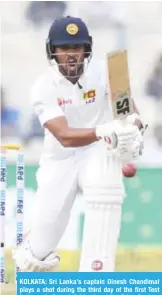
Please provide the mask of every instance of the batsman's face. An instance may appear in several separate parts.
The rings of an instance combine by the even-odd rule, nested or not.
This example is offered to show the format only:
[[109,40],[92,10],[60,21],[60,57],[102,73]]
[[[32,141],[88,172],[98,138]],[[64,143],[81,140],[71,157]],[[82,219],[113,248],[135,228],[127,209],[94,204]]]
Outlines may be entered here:
[[65,46],[57,47],[56,49],[55,54],[57,61],[57,62],[59,65],[60,72],[66,77],[73,82],[73,80],[77,80],[79,78],[83,71],[84,66],[84,62],[85,50],[84,45],[63,45]]

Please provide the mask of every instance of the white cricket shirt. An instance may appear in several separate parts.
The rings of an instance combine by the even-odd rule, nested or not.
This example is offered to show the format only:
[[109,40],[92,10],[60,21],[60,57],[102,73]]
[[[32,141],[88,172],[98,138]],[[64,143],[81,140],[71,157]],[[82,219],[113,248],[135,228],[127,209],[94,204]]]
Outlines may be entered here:
[[[56,69],[50,67],[47,72],[38,78],[32,89],[31,101],[35,113],[38,117],[42,126],[49,120],[61,116],[65,116],[70,127],[79,128],[89,128],[96,127],[97,125],[111,120],[111,113],[108,105],[106,81],[106,75],[104,63],[100,65],[95,62],[91,61],[83,76],[79,80],[79,84],[83,87],[80,89],[77,83],[74,85],[69,81]],[[65,148],[59,143],[52,133],[45,129],[44,146],[44,151],[42,157],[60,159],[65,158],[73,153],[76,149],[80,149],[85,147],[75,148]]]

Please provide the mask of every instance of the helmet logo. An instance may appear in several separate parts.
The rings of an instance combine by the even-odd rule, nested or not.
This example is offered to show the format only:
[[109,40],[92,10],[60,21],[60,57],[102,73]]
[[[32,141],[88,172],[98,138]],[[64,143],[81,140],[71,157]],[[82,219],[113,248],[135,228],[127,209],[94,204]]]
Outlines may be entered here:
[[72,24],[67,25],[66,30],[68,34],[72,35],[76,35],[78,33],[79,29],[77,25],[72,23]]

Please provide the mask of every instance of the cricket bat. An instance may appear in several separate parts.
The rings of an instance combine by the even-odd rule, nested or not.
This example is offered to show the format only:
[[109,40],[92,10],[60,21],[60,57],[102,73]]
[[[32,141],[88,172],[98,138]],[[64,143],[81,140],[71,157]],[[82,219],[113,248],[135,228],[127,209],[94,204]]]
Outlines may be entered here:
[[133,101],[131,97],[131,93],[130,82],[128,64],[128,55],[126,50],[122,51],[119,50],[107,55],[108,83],[109,93],[113,116],[114,119],[124,119],[129,115],[134,112],[134,107]]
[[[128,115],[135,113],[139,114],[139,112],[132,98],[131,97],[131,90],[129,73],[128,58],[128,54],[127,50],[120,50],[110,53],[112,54],[107,54],[107,58],[108,88],[113,117],[115,119],[121,119],[123,123]],[[135,122],[135,123],[141,131],[143,135],[148,126],[148,124],[144,125],[146,126],[141,125],[141,122]]]

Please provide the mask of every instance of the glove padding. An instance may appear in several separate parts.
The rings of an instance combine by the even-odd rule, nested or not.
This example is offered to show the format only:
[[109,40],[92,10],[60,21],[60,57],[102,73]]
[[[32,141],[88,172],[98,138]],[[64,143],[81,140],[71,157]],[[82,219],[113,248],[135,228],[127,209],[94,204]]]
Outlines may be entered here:
[[140,115],[136,113],[133,113],[126,118],[126,122],[129,124],[136,125],[141,132],[143,136],[143,133],[144,135],[146,128],[147,130],[148,125],[147,123],[146,125]]
[[130,161],[135,161],[139,159],[139,158],[142,154],[144,146],[143,137],[140,131],[138,129],[137,131],[136,138],[135,138],[133,143],[127,148],[127,152],[125,148],[123,149],[118,149],[117,147],[117,151],[119,155],[121,160],[122,160],[123,164],[128,163]]
[[118,148],[122,148],[125,147],[125,148],[133,143],[137,135],[138,131],[138,130],[137,126],[133,126],[132,124],[127,124],[129,123],[122,124],[121,121],[117,120],[112,121],[112,122],[97,126],[96,129],[96,136],[101,139],[101,138],[104,139],[107,144],[113,148],[116,148],[118,145]]
[[144,148],[143,147],[143,139],[141,133],[138,128],[137,126],[130,124],[126,123],[122,124],[122,122],[118,120],[114,120],[114,121],[96,127],[96,136],[105,140],[106,143],[110,149],[116,149],[117,152],[122,161],[127,162],[127,161],[136,160],[138,159],[141,152],[139,151]]

